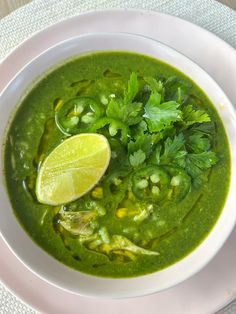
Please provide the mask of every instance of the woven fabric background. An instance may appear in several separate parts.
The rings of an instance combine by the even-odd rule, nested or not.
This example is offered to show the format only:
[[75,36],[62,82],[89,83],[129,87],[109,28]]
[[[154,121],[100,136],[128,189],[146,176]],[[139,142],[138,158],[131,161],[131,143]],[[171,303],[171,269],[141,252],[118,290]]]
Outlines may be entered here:
[[213,32],[217,35],[222,38],[235,47],[236,47],[236,12],[214,0],[36,0],[28,5],[19,9],[0,21],[0,60],[17,45],[35,32],[40,30],[56,22],[89,10],[116,8],[137,8],[155,10],[175,15],[190,21],[203,27]]
[[[34,0],[33,2],[17,10],[8,16],[0,20],[0,60],[5,57],[8,53],[24,40],[29,37],[34,33],[46,27],[69,17],[91,10],[115,8],[134,8],[154,10],[174,15],[190,21],[214,33],[236,48],[236,12],[214,0]],[[0,314],[35,314],[36,312],[27,307],[8,291],[4,286],[0,284]],[[219,312],[216,314],[236,314],[236,300]]]

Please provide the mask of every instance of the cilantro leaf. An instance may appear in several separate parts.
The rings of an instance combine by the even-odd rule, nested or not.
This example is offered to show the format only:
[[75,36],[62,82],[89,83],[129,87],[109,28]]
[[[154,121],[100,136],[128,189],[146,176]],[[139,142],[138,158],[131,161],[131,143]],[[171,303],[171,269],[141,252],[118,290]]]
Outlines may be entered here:
[[165,142],[165,147],[164,145],[165,150],[164,152],[164,156],[169,157],[171,157],[178,151],[182,148],[184,147],[184,143],[185,143],[184,137],[182,133],[178,134],[180,135],[175,136],[173,140],[171,138],[167,138],[167,140]]
[[129,125],[134,125],[138,123],[142,120],[143,107],[142,103],[134,102],[127,105],[124,105],[123,101],[119,98],[112,98],[108,104],[106,111],[107,116],[121,121]]
[[186,164],[186,158],[185,158],[187,154],[187,151],[183,150],[179,151],[178,151],[174,157],[173,162],[174,163],[178,165],[179,167],[184,168],[185,168]]
[[184,147],[185,143],[184,135],[181,133],[180,134],[174,137],[173,140],[169,137],[166,140],[164,144],[164,152],[161,157],[161,159],[160,159],[162,164],[167,164],[171,162],[173,162],[179,164],[184,165],[183,159],[187,153]]
[[156,92],[161,93],[163,89],[163,83],[159,80],[158,82],[155,78],[151,77],[144,77],[144,81],[147,83],[150,88],[152,92]]
[[211,146],[210,140],[208,136],[202,132],[200,131],[195,131],[191,132],[187,140],[186,144],[187,148],[190,152],[197,153],[201,153],[209,150]]
[[191,130],[192,131],[199,131],[203,133],[209,137],[211,140],[213,133],[214,135],[215,130],[215,126],[213,121],[212,120],[209,122],[202,123],[200,124],[196,124],[192,125]]
[[148,158],[150,155],[152,148],[152,136],[149,134],[144,134],[137,137],[136,141],[132,141],[132,139],[128,144],[128,153],[131,154],[141,149],[145,154],[146,157]]
[[190,93],[192,94],[189,94],[186,100],[185,104],[189,104],[197,107],[201,107],[203,104],[203,100],[199,98],[199,97],[194,94]]
[[136,125],[134,126],[136,127],[131,128],[131,137],[135,139],[136,139],[140,136],[145,134],[144,133],[148,130],[147,125],[147,124],[143,119],[141,122]]
[[185,102],[188,97],[188,94],[192,86],[192,84],[191,83],[184,80],[180,80],[178,77],[174,76],[170,77],[164,82],[164,97],[165,101],[174,100],[179,103],[181,104]]
[[188,126],[197,123],[209,122],[211,120],[208,114],[203,110],[194,110],[192,105],[188,105],[184,107],[182,111],[183,111],[183,120],[187,127]]
[[199,154],[189,154],[187,155],[185,160],[186,164],[185,163],[185,168],[187,172],[192,178],[195,186],[198,186],[202,184],[203,179],[204,171],[210,168],[215,164],[216,164],[217,160],[218,160],[215,153],[211,151],[207,151],[209,152],[203,152]]
[[123,121],[127,123],[129,125],[134,125],[138,123],[142,120],[143,106],[143,104],[139,102],[133,102],[126,106],[125,115],[124,120]]
[[107,117],[114,118],[122,121],[123,117],[125,113],[125,108],[121,99],[119,98],[112,98],[109,102],[107,107],[106,112]]
[[139,89],[139,85],[136,72],[135,74],[133,71],[130,76],[130,78],[128,82],[128,86],[124,93],[124,104],[127,105],[127,104],[132,102],[137,94]]
[[146,84],[144,84],[140,89],[138,93],[135,98],[138,101],[144,103],[142,104],[146,104],[150,96],[151,92],[151,91],[148,85]]
[[210,151],[206,152],[204,152],[197,154],[188,154],[186,158],[186,168],[188,168],[189,172],[192,176],[195,176],[199,174],[199,171],[210,168],[212,165],[216,164],[217,160],[218,160],[215,153],[216,152]]
[[136,167],[140,165],[144,162],[146,158],[146,154],[140,149],[139,149],[129,156],[129,159],[131,166]]
[[155,149],[150,158],[149,162],[152,164],[159,165],[160,163],[160,158],[161,154],[162,146],[163,145],[159,144],[155,147]]
[[115,97],[117,98],[112,98],[108,104],[106,111],[107,117],[113,118],[121,121],[129,126],[134,125],[138,123],[142,120],[143,108],[143,104],[140,102],[133,102],[134,99],[138,92],[139,88],[137,76],[134,72],[130,76],[129,83],[128,81],[128,86],[124,93],[124,97],[123,101],[121,98]]
[[161,101],[161,96],[160,94],[156,92],[152,92],[148,101],[145,107],[145,112],[144,116],[146,119],[147,125],[148,123],[149,132],[158,132],[173,124],[173,123],[182,119],[182,112],[178,109],[179,105],[177,102],[173,101],[166,102],[164,103],[160,103]]
[[171,137],[175,135],[176,133],[176,129],[173,125],[168,127],[167,127],[161,131],[157,133],[152,133],[152,142],[155,144],[163,140],[163,141],[169,137]]
[[152,136],[149,134],[143,134],[143,135],[138,136],[136,141],[132,141],[132,139],[128,144],[128,151],[130,163],[133,167],[135,167],[141,164],[150,156],[152,148]]

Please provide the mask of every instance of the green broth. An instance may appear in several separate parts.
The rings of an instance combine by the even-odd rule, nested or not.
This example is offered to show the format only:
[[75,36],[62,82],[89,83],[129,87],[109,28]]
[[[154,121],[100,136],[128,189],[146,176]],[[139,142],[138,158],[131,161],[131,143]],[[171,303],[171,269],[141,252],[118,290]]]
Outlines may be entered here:
[[[222,210],[228,191],[230,175],[230,157],[227,138],[221,121],[216,111],[207,97],[191,80],[175,69],[163,63],[145,56],[124,52],[104,52],[84,56],[66,63],[45,76],[28,94],[21,103],[11,123],[7,137],[5,151],[5,170],[7,187],[12,206],[16,216],[23,227],[34,241],[42,248],[58,260],[79,271],[99,276],[112,277],[129,277],[142,275],[160,270],[174,263],[190,253],[200,244],[214,226]],[[141,246],[158,251],[159,255],[147,256],[142,254],[135,260],[124,261],[117,259],[110,259],[105,255],[88,249],[79,243],[77,237],[58,232],[56,219],[56,212],[60,209],[38,203],[33,193],[28,188],[35,179],[35,166],[58,145],[65,136],[57,128],[54,121],[55,107],[61,101],[65,102],[78,94],[86,95],[89,90],[89,97],[99,98],[103,92],[89,86],[103,77],[111,78],[118,77],[120,81],[126,84],[132,71],[136,72],[140,76],[175,77],[190,84],[189,93],[201,102],[202,108],[206,109],[214,122],[215,128],[214,149],[219,159],[217,163],[208,174],[208,180],[198,188],[194,188],[181,202],[158,206],[152,214],[152,218],[145,220],[141,223],[137,223],[128,217],[121,219],[117,218],[115,210],[111,207],[106,209],[106,215],[99,217],[97,222],[102,226],[106,226],[111,235],[117,234],[125,236]],[[122,163],[122,151],[119,163],[114,163],[113,168],[119,168]],[[78,199],[75,203],[83,207],[83,200]]]

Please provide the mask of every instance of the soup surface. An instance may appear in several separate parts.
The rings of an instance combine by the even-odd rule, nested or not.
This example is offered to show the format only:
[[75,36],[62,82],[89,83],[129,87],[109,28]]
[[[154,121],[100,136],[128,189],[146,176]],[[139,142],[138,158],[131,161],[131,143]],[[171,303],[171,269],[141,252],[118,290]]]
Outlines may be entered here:
[[[23,227],[34,241],[42,248],[58,260],[77,270],[98,276],[113,277],[128,277],[142,275],[163,269],[181,259],[199,245],[215,224],[222,210],[228,190],[230,175],[230,158],[227,139],[221,120],[206,95],[188,78],[170,66],[145,56],[124,52],[105,52],[87,55],[71,61],[50,72],[26,95],[13,118],[8,131],[5,150],[5,170],[8,193],[16,216]],[[108,140],[111,152],[109,165],[105,173],[92,189],[74,201],[54,206],[40,203],[36,187],[37,176],[45,159],[59,144],[78,133],[102,133]],[[96,147],[91,147],[91,152],[96,151]]]

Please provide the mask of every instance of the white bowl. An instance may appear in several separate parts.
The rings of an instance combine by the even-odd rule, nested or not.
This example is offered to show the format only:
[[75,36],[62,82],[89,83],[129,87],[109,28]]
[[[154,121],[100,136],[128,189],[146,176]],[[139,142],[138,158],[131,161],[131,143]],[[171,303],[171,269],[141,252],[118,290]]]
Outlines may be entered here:
[[82,295],[98,297],[110,297],[115,298],[139,296],[160,291],[173,286],[192,276],[209,262],[221,247],[233,229],[236,219],[236,213],[235,209],[236,197],[236,116],[232,105],[224,93],[214,80],[196,64],[180,53],[154,40],[137,35],[120,33],[101,33],[99,34],[90,34],[73,38],[63,42],[47,50],[24,67],[11,81],[0,96],[0,146],[4,148],[4,137],[9,118],[27,89],[47,70],[74,56],[96,51],[116,50],[129,51],[143,54],[160,60],[175,67],[188,76],[204,91],[214,105],[222,120],[229,140],[231,159],[231,181],[227,199],[223,210],[216,224],[204,241],[191,253],[180,261],[165,269],[151,274],[139,277],[122,279],[113,279],[96,277],[79,272],[64,265],[49,255],[33,242],[17,221],[12,210],[5,187],[3,157],[0,161],[0,229],[3,237],[16,256],[33,272],[45,280],[63,289]]

